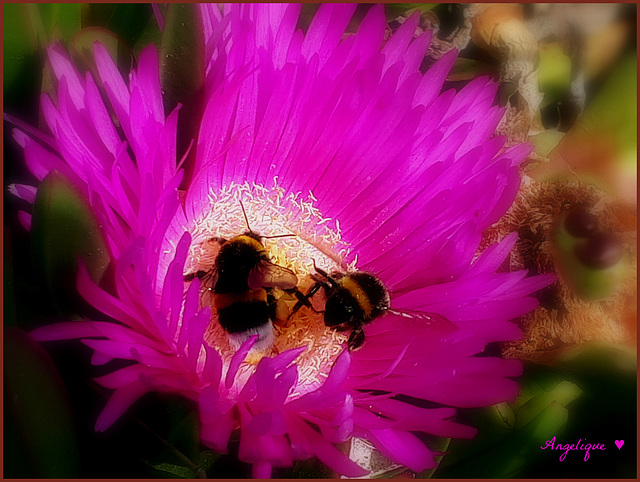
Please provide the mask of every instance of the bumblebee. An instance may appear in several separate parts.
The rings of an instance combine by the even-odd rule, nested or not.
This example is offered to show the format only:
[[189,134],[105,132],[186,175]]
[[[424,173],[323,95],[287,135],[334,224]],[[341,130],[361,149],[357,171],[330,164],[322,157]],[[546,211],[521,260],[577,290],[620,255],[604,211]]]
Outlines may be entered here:
[[[325,325],[339,331],[352,330],[348,339],[348,348],[352,351],[361,347],[365,340],[364,327],[387,312],[407,318],[418,318],[432,321],[436,320],[451,326],[449,321],[439,315],[428,313],[400,311],[391,309],[389,292],[380,279],[371,273],[360,271],[345,273],[334,272],[330,275],[315,265],[316,274],[311,276],[316,282],[305,295],[299,292],[295,293],[298,301],[291,312],[291,316],[304,305],[317,313],[323,313]],[[309,301],[319,289],[324,289],[326,296],[326,302],[324,311],[317,311]]]
[[[369,273],[360,271],[349,273],[335,273],[329,274],[316,266],[315,270],[319,276],[312,276],[316,282],[305,296],[296,292],[298,300],[292,311],[290,316],[303,306],[307,307],[318,313],[323,313],[325,325],[339,331],[351,330],[348,342],[349,350],[357,350],[365,341],[364,326],[383,314],[389,309],[389,293],[381,281],[375,276]],[[324,289],[326,296],[326,302],[324,311],[316,311],[309,299],[320,289]]]
[[257,334],[259,339],[253,347],[258,350],[265,350],[273,344],[275,337],[272,323],[274,316],[273,304],[269,297],[269,291],[275,287],[285,290],[295,289],[297,285],[297,277],[294,272],[282,266],[272,263],[262,242],[263,237],[248,229],[245,233],[227,240],[222,238],[212,238],[208,241],[218,243],[220,247],[212,268],[206,271],[202,270],[185,275],[185,281],[190,281],[197,277],[202,281],[204,288],[212,293],[212,304],[217,313],[220,324],[228,334],[232,346],[236,349],[251,336]]

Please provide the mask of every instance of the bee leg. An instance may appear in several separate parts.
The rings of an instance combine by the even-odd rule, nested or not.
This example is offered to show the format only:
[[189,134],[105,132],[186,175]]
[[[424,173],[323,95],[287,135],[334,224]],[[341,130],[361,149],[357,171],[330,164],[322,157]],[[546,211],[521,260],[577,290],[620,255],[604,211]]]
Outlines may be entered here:
[[225,244],[228,240],[224,238],[220,237],[212,237],[208,239],[207,242],[211,244],[215,243],[221,245]]
[[312,259],[315,271],[325,278],[329,279],[328,278],[329,276],[327,272],[317,267],[315,260],[316,259]]
[[270,318],[273,322],[279,326],[284,327],[288,327],[290,324],[289,317],[290,319],[289,308],[285,300],[280,298],[276,298],[272,293],[268,292],[267,298],[267,302],[269,307],[269,314]]
[[274,317],[272,318],[276,324],[280,325],[278,326],[288,327],[290,324],[289,308],[284,300],[276,300],[273,305]]
[[184,275],[184,280],[185,282],[189,282],[193,281],[193,279],[197,277],[198,279],[202,280],[202,279],[207,273],[207,271],[200,270],[195,272]]
[[[326,279],[328,283],[332,288],[336,288],[338,285],[336,281],[325,271],[317,267],[316,263],[314,258],[313,262],[315,271],[319,274],[325,279]],[[312,275],[313,280],[314,278],[317,282],[321,282],[326,286],[327,283],[322,281],[318,280],[318,278]]]
[[294,292],[295,295],[298,300],[294,307],[289,315],[289,319],[303,306],[304,306],[312,310],[316,313],[324,313],[324,311],[319,311],[315,309],[309,300],[320,288],[325,288],[326,291],[326,286],[323,282],[316,280],[316,282],[311,288],[306,295],[296,288]]
[[348,340],[348,347],[350,351],[355,351],[361,347],[365,340],[365,334],[363,329],[361,327],[353,329],[351,333]]

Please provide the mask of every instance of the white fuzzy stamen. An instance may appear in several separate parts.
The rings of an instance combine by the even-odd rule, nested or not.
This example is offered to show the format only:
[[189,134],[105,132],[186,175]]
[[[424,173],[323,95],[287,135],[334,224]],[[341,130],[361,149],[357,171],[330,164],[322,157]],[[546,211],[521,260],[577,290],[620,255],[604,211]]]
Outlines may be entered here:
[[[184,274],[209,269],[213,266],[220,244],[210,241],[212,237],[229,239],[250,230],[266,237],[287,234],[296,236],[262,240],[273,263],[289,268],[295,272],[299,281],[298,288],[305,294],[314,283],[309,274],[314,272],[314,264],[327,271],[344,271],[354,267],[345,265],[343,259],[348,255],[348,247],[341,239],[338,223],[324,216],[314,205],[315,199],[311,193],[304,200],[299,192],[286,194],[274,178],[274,186],[270,188],[254,184],[231,184],[220,192],[209,194],[210,209],[191,229],[192,243]],[[301,395],[317,388],[323,383],[338,355],[345,349],[346,335],[325,326],[322,315],[303,306],[289,321],[288,326],[275,326],[275,341],[269,346],[255,347],[240,368],[235,383],[239,388],[253,372],[258,361],[264,356],[274,356],[287,350],[306,346],[307,348],[295,361],[298,368],[299,379],[293,396]],[[219,323],[214,308],[211,322],[205,335],[206,342],[222,355],[226,371],[233,355],[237,349],[237,336],[231,338]],[[291,294],[275,292],[291,310],[297,301]],[[202,302],[211,303],[207,293],[203,293]],[[243,212],[243,206],[249,223],[248,227]],[[323,298],[320,291],[315,298]]]

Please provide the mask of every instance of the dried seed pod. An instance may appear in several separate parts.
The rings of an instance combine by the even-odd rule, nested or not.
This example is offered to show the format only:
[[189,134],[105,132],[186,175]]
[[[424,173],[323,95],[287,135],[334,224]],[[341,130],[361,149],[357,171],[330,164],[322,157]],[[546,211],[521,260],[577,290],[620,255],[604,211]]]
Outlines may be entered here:
[[601,270],[613,267],[623,258],[624,250],[622,243],[619,238],[612,234],[608,233],[595,233],[589,236],[585,242],[576,245],[574,249],[574,254],[579,261],[587,267],[596,270]]
[[580,205],[579,207],[575,208],[568,213],[564,221],[564,227],[571,235],[580,238],[585,238],[597,232],[598,228],[597,217]]

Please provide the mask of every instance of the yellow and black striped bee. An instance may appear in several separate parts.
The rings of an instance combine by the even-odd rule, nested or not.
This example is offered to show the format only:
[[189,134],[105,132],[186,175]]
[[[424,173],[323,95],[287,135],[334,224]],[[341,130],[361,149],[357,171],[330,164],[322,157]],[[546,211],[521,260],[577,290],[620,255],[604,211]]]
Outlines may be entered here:
[[185,281],[190,281],[197,277],[202,281],[203,287],[211,292],[213,306],[217,313],[219,322],[228,334],[231,345],[236,349],[246,340],[253,335],[258,335],[258,340],[254,346],[255,350],[265,350],[274,343],[275,337],[272,321],[274,317],[273,304],[269,299],[269,289],[277,287],[287,291],[297,287],[297,277],[294,272],[285,267],[272,263],[262,242],[263,237],[250,230],[244,233],[231,239],[213,238],[209,240],[218,243],[220,247],[212,268],[206,271],[202,270],[185,275]]
[[[325,325],[339,331],[351,330],[348,342],[348,348],[353,351],[361,347],[365,340],[364,326],[388,312],[408,318],[418,318],[426,320],[443,322],[447,325],[451,325],[449,321],[437,314],[416,312],[399,311],[390,308],[390,298],[389,291],[378,277],[368,272],[358,271],[347,273],[334,272],[330,275],[315,265],[317,275],[311,275],[316,282],[305,296],[297,292],[298,301],[291,312],[291,316],[304,305],[317,313],[322,313]],[[320,289],[324,289],[326,296],[326,302],[324,311],[315,310],[309,299]]]

